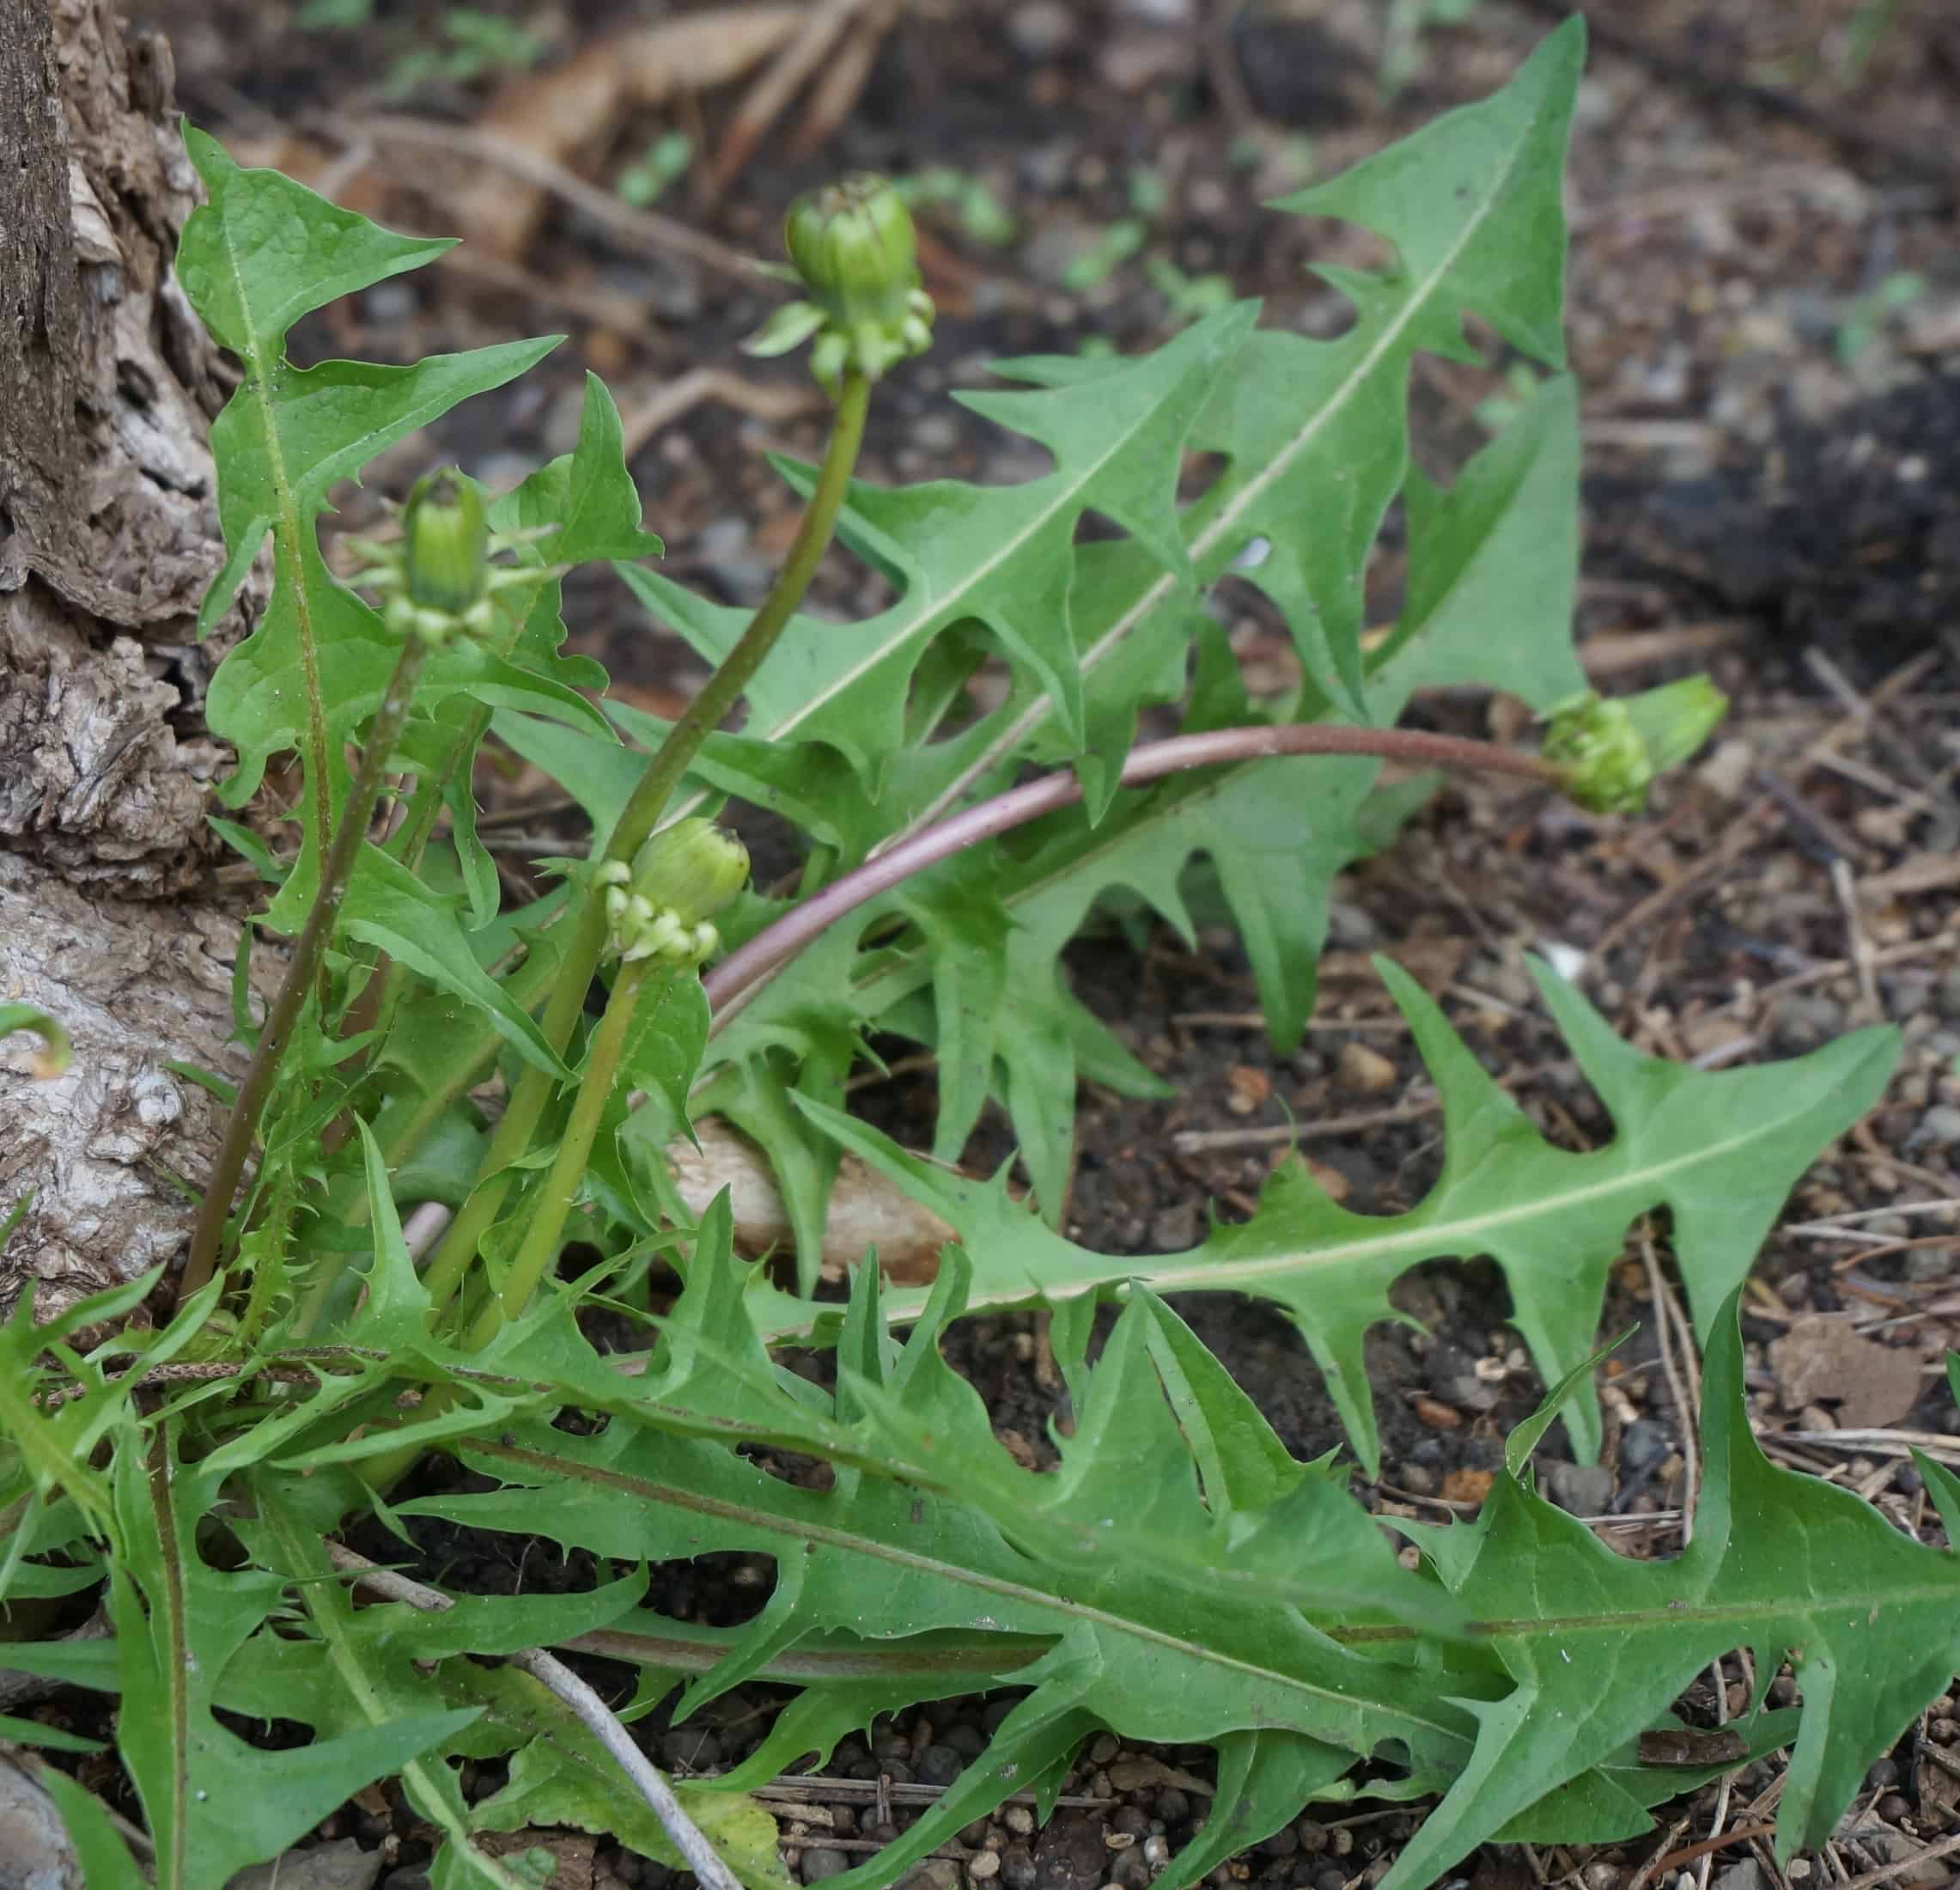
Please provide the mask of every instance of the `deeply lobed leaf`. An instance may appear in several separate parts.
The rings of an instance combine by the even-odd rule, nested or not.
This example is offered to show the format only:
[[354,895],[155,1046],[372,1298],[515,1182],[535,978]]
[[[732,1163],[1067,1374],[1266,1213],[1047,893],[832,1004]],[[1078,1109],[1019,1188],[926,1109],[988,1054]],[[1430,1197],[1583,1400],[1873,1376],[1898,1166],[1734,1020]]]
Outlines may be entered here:
[[[1408,1021],[1441,1099],[1446,1157],[1430,1196],[1403,1216],[1367,1216],[1338,1206],[1298,1162],[1277,1169],[1247,1222],[1215,1228],[1202,1246],[1185,1253],[1137,1259],[1093,1254],[1048,1229],[1007,1192],[1004,1176],[980,1184],[916,1159],[864,1124],[809,1101],[803,1112],[845,1146],[892,1176],[953,1226],[975,1265],[975,1305],[1005,1306],[1112,1293],[1135,1278],[1160,1291],[1247,1292],[1281,1306],[1301,1331],[1364,1466],[1375,1469],[1379,1452],[1362,1350],[1368,1326],[1395,1317],[1388,1289],[1408,1268],[1436,1258],[1494,1257],[1511,1286],[1514,1320],[1547,1381],[1561,1380],[1592,1350],[1608,1274],[1634,1217],[1659,1206],[1671,1210],[1674,1247],[1701,1333],[1744,1277],[1794,1180],[1881,1094],[1897,1056],[1898,1033],[1887,1027],[1857,1032],[1799,1060],[1758,1068],[1704,1072],[1643,1056],[1620,1040],[1575,991],[1541,967],[1537,983],[1584,1074],[1612,1117],[1616,1133],[1606,1147],[1579,1154],[1555,1148],[1481,1066],[1415,980],[1385,960],[1378,965]],[[1587,1389],[1567,1419],[1581,1452],[1598,1448],[1598,1407]],[[895,1312],[916,1308],[917,1294],[895,1296]]]

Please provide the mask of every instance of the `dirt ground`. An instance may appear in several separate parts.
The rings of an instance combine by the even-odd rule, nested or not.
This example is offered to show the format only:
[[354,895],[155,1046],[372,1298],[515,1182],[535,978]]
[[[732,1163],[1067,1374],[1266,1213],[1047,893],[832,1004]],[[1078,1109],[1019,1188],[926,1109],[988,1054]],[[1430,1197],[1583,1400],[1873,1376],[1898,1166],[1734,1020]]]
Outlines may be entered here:
[[[1760,1264],[1745,1311],[1754,1413],[1778,1458],[1857,1487],[1908,1528],[1935,1529],[1902,1435],[1960,1464],[1940,1359],[1960,1334],[1960,20],[1930,0],[1651,0],[1605,10],[1573,132],[1570,334],[1587,428],[1584,656],[1602,687],[1637,687],[1706,667],[1736,704],[1718,742],[1639,822],[1598,822],[1508,788],[1453,788],[1339,887],[1320,1008],[1298,1054],[1269,1051],[1245,960],[1229,933],[1076,947],[1077,988],[1178,1091],[1169,1106],[1085,1095],[1069,1231],[1118,1254],[1190,1246],[1208,1212],[1242,1215],[1294,1122],[1324,1184],[1363,1211],[1414,1205],[1440,1165],[1433,1093],[1366,954],[1403,959],[1555,1142],[1593,1147],[1612,1132],[1535,1002],[1523,954],[1549,953],[1643,1049],[1711,1067],[1791,1054],[1879,1017],[1903,1026],[1907,1051],[1879,1110],[1805,1177]],[[813,152],[791,156],[792,111],[715,202],[699,162],[658,198],[658,211],[736,247],[764,251],[792,193],[845,167],[948,170],[947,202],[922,211],[939,340],[877,406],[863,469],[871,479],[1025,479],[1039,456],[942,398],[999,356],[1161,340],[1202,277],[1266,297],[1269,320],[1324,332],[1339,302],[1303,265],[1354,257],[1355,236],[1260,207],[1502,82],[1560,9],[1488,0],[1421,34],[1399,89],[1384,85],[1385,0],[916,0],[896,6],[860,99]],[[813,454],[819,435],[799,369],[740,356],[764,298],[652,231],[561,199],[511,253],[387,283],[311,325],[299,351],[399,359],[563,326],[571,341],[517,393],[481,399],[392,462],[402,481],[440,454],[498,485],[571,442],[583,369],[604,373],[641,444],[633,464],[673,574],[735,603],[760,595],[794,515],[761,451]],[[382,114],[480,125],[496,78],[428,64],[460,48],[453,9],[380,0],[366,28],[308,27],[283,3],[160,0],[132,9],[172,34],[185,109],[253,161],[278,162],[406,228],[453,229],[478,164],[437,149],[411,167],[381,161]],[[1666,1810],[1658,1836],[1593,1853],[1490,1851],[1464,1881],[1499,1886],[1835,1883],[1909,1861],[1955,1827],[1960,1731],[1946,1700],[1873,1771],[1827,1854],[1779,1873],[1758,1838],[1776,1764]],[[1385,1434],[1384,1511],[1435,1517],[1476,1502],[1537,1393],[1494,1268],[1427,1267],[1403,1283],[1413,1326],[1379,1332],[1370,1361]],[[1157,1835],[1174,1847],[1203,1816],[1208,1752],[1129,1753],[1105,1736],[1088,1749],[1047,1828],[1012,1804],[914,1875],[932,1885],[1140,1886]],[[1549,1490],[1632,1555],[1677,1549],[1689,1430],[1656,1343],[1675,1289],[1632,1241],[1603,1330],[1640,1325],[1608,1395],[1608,1455],[1597,1467],[1551,1461]],[[969,1700],[845,1742],[788,1854],[806,1882],[856,1863],[977,1752],[1002,1703]],[[1341,1440],[1298,1335],[1269,1308],[1206,1297],[1181,1308],[1302,1455]],[[1362,1803],[1342,1818],[1303,1818],[1216,1878],[1344,1890],[1385,1871],[1413,1814]],[[612,192],[673,131],[715,153],[743,84],[704,79],[587,125],[578,174]],[[643,706],[667,711],[700,673],[607,579],[567,601],[575,637]],[[1024,1314],[962,1326],[955,1354],[1007,1429],[1038,1442],[1059,1397],[1036,1320]],[[1485,438],[1480,408],[1514,390],[1505,372],[1427,360],[1415,385],[1420,458],[1443,471]],[[472,14],[534,35],[545,70],[616,34],[703,9],[484,0]],[[753,1745],[772,1694],[748,1687],[663,1739],[665,1763],[712,1772]],[[348,1810],[336,1834],[393,1843],[388,1890],[423,1885],[410,1814],[392,1793]],[[755,1573],[718,1562],[679,1574],[667,1604],[734,1619],[758,1605]],[[1415,719],[1470,732],[1516,730],[1515,704],[1460,692],[1421,701]],[[932,1118],[928,1071],[864,1093],[866,1110],[898,1134]],[[1251,594],[1233,594],[1240,650],[1283,680],[1287,639]],[[669,1873],[589,1844],[579,1882],[661,1885]],[[838,560],[819,594],[839,610],[870,607],[877,581]],[[509,1585],[517,1563],[458,1567],[458,1544],[429,1541],[449,1580]],[[672,418],[674,385],[703,368],[728,377]],[[1378,570],[1378,602],[1394,607],[1394,532]],[[1006,1152],[993,1123],[971,1151],[983,1163]]]

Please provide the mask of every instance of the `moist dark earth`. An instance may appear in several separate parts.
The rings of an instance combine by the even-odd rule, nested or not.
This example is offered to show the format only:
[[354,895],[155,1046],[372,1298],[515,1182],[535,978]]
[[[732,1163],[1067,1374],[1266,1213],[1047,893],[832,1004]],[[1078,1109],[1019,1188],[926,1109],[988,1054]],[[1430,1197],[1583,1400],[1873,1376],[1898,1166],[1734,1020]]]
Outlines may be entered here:
[[[1799,1396],[1768,1350],[1811,1314],[1844,1314],[1920,1375],[1922,1393],[1884,1423],[1927,1434],[1957,1430],[1938,1364],[1958,1318],[1951,1198],[1960,1195],[1960,820],[1954,709],[1960,702],[1960,32],[1939,8],[1822,0],[1660,0],[1613,10],[1580,102],[1571,168],[1571,347],[1587,424],[1581,651],[1602,689],[1634,689],[1706,668],[1735,704],[1718,739],[1638,822],[1596,821],[1511,788],[1451,788],[1336,886],[1319,1007],[1300,1049],[1269,1048],[1245,960],[1230,931],[1086,939],[1070,950],[1076,990],[1178,1093],[1169,1104],[1084,1091],[1068,1231],[1103,1252],[1144,1255],[1195,1245],[1210,1214],[1243,1217],[1284,1143],[1214,1137],[1299,1125],[1317,1178],[1354,1210],[1396,1213],[1420,1202],[1442,1163],[1433,1092],[1367,954],[1402,960],[1554,1143],[1596,1148],[1613,1133],[1537,1003],[1524,954],[1548,954],[1642,1050],[1712,1066],[1795,1054],[1861,1022],[1899,1022],[1907,1048],[1880,1108],[1801,1181],[1780,1232],[1763,1253],[1744,1309],[1754,1416],[1766,1430],[1830,1431],[1855,1387],[1825,1373]],[[658,207],[740,247],[764,253],[794,192],[848,168],[944,168],[984,185],[1015,228],[990,243],[948,207],[922,211],[938,342],[874,407],[867,477],[1025,479],[1043,457],[944,398],[1004,356],[1160,342],[1178,320],[1159,263],[1266,298],[1269,320],[1326,333],[1342,305],[1306,265],[1379,259],[1368,238],[1261,207],[1503,81],[1561,9],[1488,1],[1421,34],[1400,88],[1385,84],[1386,7],[1336,0],[981,0],[898,7],[849,114],[812,152],[793,156],[787,118],[718,202],[681,179]],[[762,398],[698,404],[647,436],[633,464],[673,574],[734,604],[758,597],[794,515],[762,451],[812,456],[820,438],[795,368],[739,354],[766,301],[685,257],[562,209],[498,277],[435,270],[380,287],[307,324],[295,351],[398,359],[567,326],[569,342],[520,392],[478,399],[345,500],[346,525],[441,456],[499,484],[569,444],[583,369],[604,372],[630,419],[690,368],[725,369]],[[496,92],[495,74],[427,75],[396,96],[403,60],[455,45],[444,6],[379,3],[361,29],[308,28],[287,5],[177,0],[135,12],[173,34],[184,107],[252,161],[281,163],[405,228],[454,228],[446,169],[360,179],[362,121],[392,109],[466,127]],[[1397,1289],[1409,1324],[1377,1330],[1368,1359],[1384,1440],[1385,1514],[1464,1514],[1487,1491],[1507,1430],[1538,1400],[1494,1266],[1425,1266]],[[1050,1824],[1011,1804],[908,1880],[940,1886],[1138,1887],[1205,1816],[1208,1750],[1132,1751],[1106,1735],[1083,1753]],[[1670,1277],[1661,1223],[1657,1272],[1631,1239],[1601,1329],[1622,1333],[1601,1464],[1575,1465],[1555,1430],[1540,1461],[1549,1491],[1631,1555],[1677,1549],[1683,1418],[1659,1362],[1653,1281]],[[978,1753],[1005,1700],[953,1701],[844,1742],[803,1826],[782,1803],[792,1869],[811,1882],[857,1863]],[[1207,1295],[1178,1303],[1299,1455],[1336,1448],[1342,1433],[1298,1335],[1273,1309]],[[1951,1789],[1921,1750],[1955,1734],[1950,1699],[1873,1771],[1813,1883],[1905,1860],[1951,1828]],[[1287,1826],[1214,1878],[1342,1890],[1379,1878],[1413,1816],[1362,1801]],[[948,1351],[1035,1460],[1068,1413],[1038,1317],[965,1322]],[[1555,1881],[1616,1890],[1677,1877],[1646,1869],[1709,1832],[1713,1789],[1665,1811],[1655,1837],[1592,1852],[1489,1850],[1463,1872],[1481,1890]],[[669,710],[701,673],[608,579],[578,584],[565,613],[630,700]],[[1484,439],[1481,403],[1516,390],[1494,346],[1486,369],[1426,359],[1411,387],[1420,460],[1444,473]],[[682,128],[714,152],[742,86],[707,83],[593,130],[578,170],[608,188],[660,132]],[[429,1580],[492,1591],[591,1582],[549,1544],[484,1543],[418,1523]],[[754,1745],[776,1692],[745,1687],[679,1728],[642,1721],[664,1764],[711,1773]],[[1880,1446],[1791,1445],[1779,1458],[1838,1478],[1937,1540],[1915,1472]],[[490,3],[478,12],[534,34],[545,69],[612,32],[704,9]],[[654,1602],[723,1624],[761,1606],[768,1565],[722,1557],[659,1571]],[[365,1795],[321,1833],[382,1847],[389,1890],[421,1886],[427,1837],[393,1787]],[[929,1142],[929,1070],[861,1090],[863,1113],[900,1138]],[[1412,722],[1467,733],[1522,733],[1517,704],[1461,691],[1419,700]],[[561,1882],[657,1885],[681,1880],[608,1844],[566,1849]],[[1249,593],[1232,592],[1235,647],[1283,684],[1288,640]],[[1732,1840],[1712,1856],[1726,1890],[1790,1883],[1760,1841]],[[878,581],[837,557],[819,584],[824,605],[857,613],[879,602]],[[1377,622],[1395,607],[1400,526],[1391,520],[1373,580]],[[988,1121],[968,1154],[982,1170],[1010,1155],[1004,1124]],[[1094,254],[1129,222],[1141,247],[1097,275]],[[1741,1774],[1735,1804],[1756,1801],[1775,1765]],[[630,1674],[594,1663],[609,1698],[630,1696]]]

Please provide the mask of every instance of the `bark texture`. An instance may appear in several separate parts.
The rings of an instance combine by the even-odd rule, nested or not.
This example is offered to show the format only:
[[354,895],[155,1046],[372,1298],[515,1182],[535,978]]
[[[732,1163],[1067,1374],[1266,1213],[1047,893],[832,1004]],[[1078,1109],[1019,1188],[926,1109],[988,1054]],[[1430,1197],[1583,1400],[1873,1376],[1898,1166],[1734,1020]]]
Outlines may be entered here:
[[102,0],[0,0],[0,845],[126,898],[169,897],[197,883],[207,861],[206,791],[225,758],[202,734],[198,714],[210,668],[263,607],[265,581],[250,586],[216,637],[198,646],[194,625],[201,594],[222,558],[208,429],[230,380],[170,273],[179,232],[198,198],[174,121],[168,44],[156,34],[125,39]]
[[33,1209],[0,1255],[0,1314],[9,1312],[28,1279],[35,1282],[37,1314],[45,1318],[77,1298],[127,1280],[182,1253],[195,1212],[182,1186],[201,1187],[222,1126],[222,1110],[206,1089],[164,1066],[186,1063],[236,1079],[242,1064],[233,1048],[230,991],[238,924],[222,912],[174,902],[126,902],[69,884],[31,861],[0,854],[0,992],[60,1017],[74,1046],[69,1072],[53,1080],[34,1078],[31,1065],[38,1040],[22,1034],[0,1041],[0,1205],[33,1196]]
[[222,558],[208,427],[233,381],[170,272],[198,186],[176,129],[168,45],[155,34],[130,38],[105,0],[0,0],[0,1001],[30,1001],[62,1019],[75,1041],[71,1071],[52,1082],[31,1077],[26,1037],[0,1040],[0,1213],[31,1197],[30,1214],[0,1253],[0,1311],[32,1280],[43,1311],[177,1256],[191,1222],[181,1184],[201,1184],[216,1138],[216,1104],[165,1064],[182,1061],[235,1077],[228,994],[237,923],[183,896],[209,884],[208,787],[228,764],[200,719],[210,671],[262,610],[270,580],[263,565],[210,640],[196,642],[198,604]]

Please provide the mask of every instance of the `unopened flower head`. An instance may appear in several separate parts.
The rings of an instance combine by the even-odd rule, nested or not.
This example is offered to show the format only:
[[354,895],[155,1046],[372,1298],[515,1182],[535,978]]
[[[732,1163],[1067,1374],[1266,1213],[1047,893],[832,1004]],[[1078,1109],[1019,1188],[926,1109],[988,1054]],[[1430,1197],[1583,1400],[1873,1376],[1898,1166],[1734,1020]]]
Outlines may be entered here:
[[1686,760],[1701,746],[1726,711],[1727,699],[1704,677],[1693,677],[1628,698],[1606,699],[1590,691],[1550,710],[1543,755],[1565,767],[1567,792],[1592,812],[1628,814],[1641,812],[1651,782],[1659,774]]
[[784,244],[807,299],[782,308],[746,346],[760,356],[784,353],[814,336],[812,369],[831,387],[847,369],[877,378],[902,359],[924,351],[930,344],[934,307],[921,286],[915,229],[904,200],[889,181],[862,174],[823,187],[798,198],[785,218]]
[[624,962],[656,956],[679,964],[698,964],[719,948],[719,936],[711,921],[739,894],[749,875],[749,858],[740,841],[705,818],[680,820],[643,843],[630,867],[616,860],[600,867],[598,876],[605,899],[610,942]]
[[458,634],[487,636],[496,629],[496,596],[536,588],[563,572],[539,562],[508,565],[493,563],[493,557],[541,535],[537,528],[492,533],[484,500],[472,482],[449,467],[419,479],[401,511],[401,538],[394,543],[355,538],[348,542],[369,562],[350,579],[355,586],[372,587],[385,596],[384,620],[394,633],[439,646]]
[[462,616],[484,596],[489,580],[490,531],[484,508],[474,487],[450,471],[424,476],[415,485],[403,513],[407,596],[417,607]]

